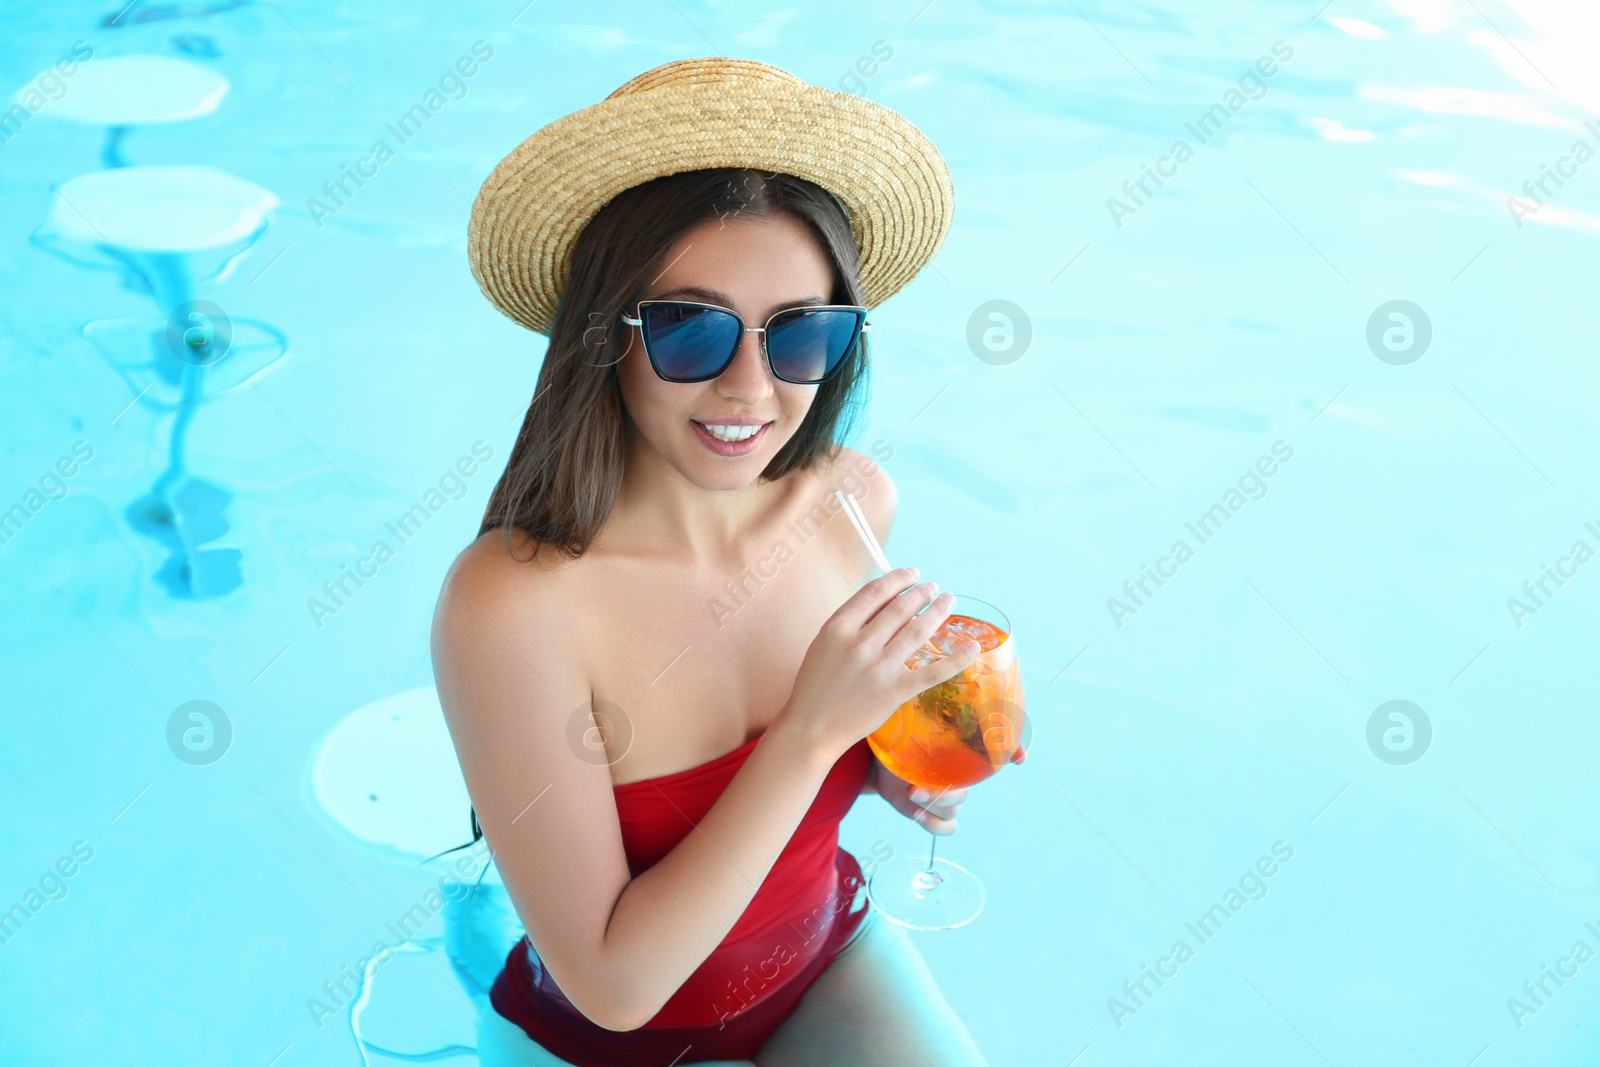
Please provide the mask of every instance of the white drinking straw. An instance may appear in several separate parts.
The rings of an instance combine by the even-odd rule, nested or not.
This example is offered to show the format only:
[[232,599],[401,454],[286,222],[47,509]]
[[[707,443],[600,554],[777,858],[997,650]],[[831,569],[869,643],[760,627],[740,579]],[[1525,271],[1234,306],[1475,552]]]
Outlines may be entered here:
[[892,569],[882,548],[874,535],[853,496],[835,489],[835,495],[843,506],[846,514],[872,557],[884,575]]

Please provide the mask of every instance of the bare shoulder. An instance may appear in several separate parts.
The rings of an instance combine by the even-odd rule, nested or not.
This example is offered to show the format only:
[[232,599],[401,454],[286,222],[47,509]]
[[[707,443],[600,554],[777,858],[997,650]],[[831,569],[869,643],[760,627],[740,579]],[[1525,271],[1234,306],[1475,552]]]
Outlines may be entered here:
[[[835,443],[832,455],[819,465],[819,476],[829,496],[836,488],[854,497],[861,507],[880,542],[886,543],[896,513],[898,498],[897,489],[887,470],[877,461],[854,449]],[[885,459],[892,457],[892,450],[885,447],[886,454],[879,453]]]
[[538,589],[554,592],[578,564],[580,560],[566,560],[554,545],[541,545],[521,530],[512,530],[508,538],[504,529],[497,527],[484,533],[459,553],[445,576],[446,589],[452,585],[479,592],[492,592],[510,585],[515,592]]
[[494,643],[509,643],[515,648],[537,643],[549,651],[559,648],[565,607],[579,561],[568,561],[552,546],[538,546],[522,531],[512,531],[509,545],[504,531],[498,528],[485,532],[457,556],[445,576],[435,610],[432,640],[435,657],[464,650],[461,645],[494,638]]

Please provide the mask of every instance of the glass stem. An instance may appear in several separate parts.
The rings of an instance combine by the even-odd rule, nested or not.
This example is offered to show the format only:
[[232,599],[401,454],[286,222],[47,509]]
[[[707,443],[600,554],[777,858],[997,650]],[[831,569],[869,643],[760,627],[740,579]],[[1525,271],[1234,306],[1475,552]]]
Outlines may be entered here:
[[938,836],[930,832],[930,851],[927,869],[930,874],[934,869],[934,859]]

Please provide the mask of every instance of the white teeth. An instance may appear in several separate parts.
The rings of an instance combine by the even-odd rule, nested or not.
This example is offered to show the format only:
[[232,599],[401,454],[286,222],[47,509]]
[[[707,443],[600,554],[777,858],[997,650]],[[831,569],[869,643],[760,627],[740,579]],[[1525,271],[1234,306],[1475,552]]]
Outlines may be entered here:
[[720,440],[728,442],[736,442],[748,439],[761,429],[762,425],[742,425],[704,424],[700,424],[710,434]]

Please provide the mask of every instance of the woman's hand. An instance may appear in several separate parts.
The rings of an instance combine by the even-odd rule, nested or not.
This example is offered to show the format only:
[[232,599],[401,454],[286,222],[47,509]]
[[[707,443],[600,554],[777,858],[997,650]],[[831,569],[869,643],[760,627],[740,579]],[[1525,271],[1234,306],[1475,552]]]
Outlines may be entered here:
[[809,744],[819,746],[836,757],[883,724],[899,706],[921,692],[960,673],[975,661],[980,651],[978,644],[969,640],[951,654],[913,669],[904,664],[950,615],[954,601],[950,593],[938,596],[935,582],[915,584],[915,568],[901,568],[868,583],[849,598],[823,625],[806,652],[789,698],[772,725],[799,731]]
[[[874,754],[872,765],[862,792],[876,792],[898,811],[937,834],[946,835],[954,832],[956,825],[954,819],[958,806],[966,799],[968,788],[964,787],[934,792],[905,781],[894,774]],[[1019,743],[1008,762],[1021,764],[1026,758],[1023,746]]]
[[953,834],[956,828],[955,815],[960,804],[965,800],[968,790],[963,787],[934,792],[913,785],[896,776],[874,756],[867,786],[880,795],[896,810],[922,825],[931,832],[940,835]]

